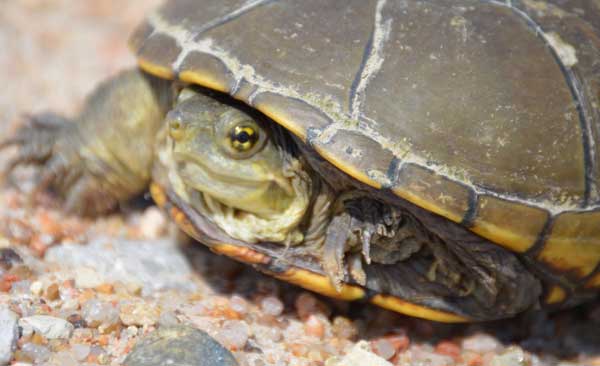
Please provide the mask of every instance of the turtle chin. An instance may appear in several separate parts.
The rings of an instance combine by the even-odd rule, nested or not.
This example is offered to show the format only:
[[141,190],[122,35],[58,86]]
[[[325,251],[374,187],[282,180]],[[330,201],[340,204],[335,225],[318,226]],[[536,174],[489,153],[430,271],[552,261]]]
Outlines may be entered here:
[[273,181],[245,180],[228,175],[216,173],[195,162],[179,162],[176,167],[172,167],[169,176],[173,187],[178,187],[179,194],[183,193],[192,208],[213,223],[232,238],[249,243],[265,242],[280,243],[286,245],[294,245],[303,242],[303,236],[299,228],[300,224],[304,219],[310,203],[310,183],[305,180],[303,175],[292,175],[288,177],[288,187],[280,187],[278,183]]

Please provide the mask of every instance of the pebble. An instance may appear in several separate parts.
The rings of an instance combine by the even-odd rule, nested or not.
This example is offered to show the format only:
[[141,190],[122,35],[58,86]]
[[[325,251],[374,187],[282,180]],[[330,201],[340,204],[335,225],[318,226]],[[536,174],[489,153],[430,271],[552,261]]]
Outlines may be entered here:
[[80,366],[80,364],[73,354],[67,351],[62,351],[52,354],[52,355],[49,361],[50,365],[61,366]]
[[74,328],[72,324],[63,319],[45,315],[36,315],[22,318],[18,320],[18,325],[23,328],[23,334],[30,334],[34,331],[47,339],[68,339],[70,336]]
[[186,326],[160,328],[139,341],[124,361],[124,366],[152,366],[175,365],[230,366],[239,366],[231,352],[224,347],[206,333],[197,329]]
[[119,312],[112,304],[98,300],[94,299],[86,301],[82,307],[82,315],[88,326],[95,328],[100,326],[109,327],[118,323],[119,321]]
[[158,308],[142,302],[135,302],[123,304],[120,308],[119,316],[123,324],[127,326],[133,325],[138,326],[148,326],[155,325],[158,321],[160,316],[160,312]]
[[353,339],[358,336],[358,330],[354,323],[350,319],[340,316],[338,316],[333,319],[332,328],[333,333],[338,337],[344,339]]
[[90,353],[91,349],[90,345],[84,344],[73,344],[71,348],[72,351],[74,356],[78,361],[82,361],[86,359]]
[[466,338],[462,341],[462,347],[464,350],[471,351],[483,354],[483,353],[492,352],[499,348],[500,344],[498,340],[491,336],[486,334],[481,333],[477,333]]
[[233,295],[230,300],[230,305],[229,305],[231,309],[240,314],[245,314],[248,310],[248,302],[242,297],[238,295]]
[[396,354],[396,350],[391,342],[386,339],[380,339],[375,341],[371,343],[372,350],[378,355],[386,360],[390,359]]
[[18,336],[18,315],[7,308],[0,306],[0,365],[7,365],[11,360]]
[[365,341],[360,341],[353,347],[349,353],[344,356],[341,360],[337,360],[337,358],[331,358],[326,361],[326,365],[337,366],[393,366],[392,364],[383,358],[377,355],[370,350],[369,343]]
[[324,324],[318,316],[310,314],[305,322],[305,331],[307,335],[313,336],[318,338],[322,338],[324,336],[325,330]]
[[520,347],[512,346],[502,353],[498,355],[494,355],[491,360],[490,366],[525,366],[526,364],[524,351]]
[[247,342],[250,335],[250,329],[248,325],[245,321],[233,320],[226,320],[222,325],[217,334],[216,333],[216,338],[226,347],[232,350],[239,350],[243,349]]
[[26,343],[21,347],[21,351],[30,359],[35,363],[41,363],[46,361],[51,357],[51,352],[49,348],[43,345],[39,345],[34,343]]
[[272,296],[268,296],[264,298],[263,298],[261,302],[261,307],[264,312],[269,315],[276,316],[278,316],[282,314],[284,307],[283,303],[276,297]]

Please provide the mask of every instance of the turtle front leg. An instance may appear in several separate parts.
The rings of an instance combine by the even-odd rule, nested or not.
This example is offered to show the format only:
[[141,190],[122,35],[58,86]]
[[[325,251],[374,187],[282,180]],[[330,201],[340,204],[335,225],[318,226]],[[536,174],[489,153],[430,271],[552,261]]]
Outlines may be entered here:
[[32,195],[44,189],[50,189],[55,192],[64,200],[66,211],[88,215],[100,214],[115,208],[119,204],[142,192],[149,183],[153,158],[155,137],[172,102],[173,93],[170,82],[155,78],[136,69],[123,72],[101,84],[88,98],[81,114],[72,121],[53,114],[35,115],[11,137],[0,144],[0,149],[12,146],[18,147],[15,158],[8,163],[3,174],[4,178],[10,178],[14,169],[22,165],[35,165],[38,169],[37,185]]

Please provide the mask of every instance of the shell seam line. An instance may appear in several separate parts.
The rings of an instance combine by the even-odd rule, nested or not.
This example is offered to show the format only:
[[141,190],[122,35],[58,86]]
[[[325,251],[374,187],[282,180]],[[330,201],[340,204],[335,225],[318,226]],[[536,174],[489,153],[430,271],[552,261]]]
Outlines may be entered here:
[[356,120],[360,120],[362,109],[362,102],[365,90],[369,82],[380,70],[384,60],[381,54],[384,45],[388,40],[391,28],[392,20],[382,21],[382,12],[387,0],[377,0],[372,32],[365,46],[362,59],[359,68],[351,85],[349,99],[349,112],[352,118]]
[[[190,34],[189,39],[196,41],[202,34],[213,29],[226,24],[238,18],[259,7],[279,0],[249,0],[238,9],[234,10],[223,16],[208,22],[201,27],[197,28]],[[172,67],[177,75],[181,66],[181,65],[190,52],[183,48],[177,59],[173,63]]]
[[221,17],[208,22],[193,33],[195,38],[208,31],[215,28],[234,20],[258,7],[277,1],[278,0],[249,0],[243,5],[239,8]]

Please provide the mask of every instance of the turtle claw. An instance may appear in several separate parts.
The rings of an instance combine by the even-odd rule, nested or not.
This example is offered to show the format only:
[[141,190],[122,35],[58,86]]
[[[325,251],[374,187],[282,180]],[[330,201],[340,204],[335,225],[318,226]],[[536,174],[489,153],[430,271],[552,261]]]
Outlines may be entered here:
[[347,275],[344,260],[346,246],[350,233],[349,229],[350,219],[349,215],[344,215],[334,217],[328,227],[325,242],[323,246],[323,256],[322,263],[323,269],[329,278],[332,284],[339,293],[342,289],[342,283]]

